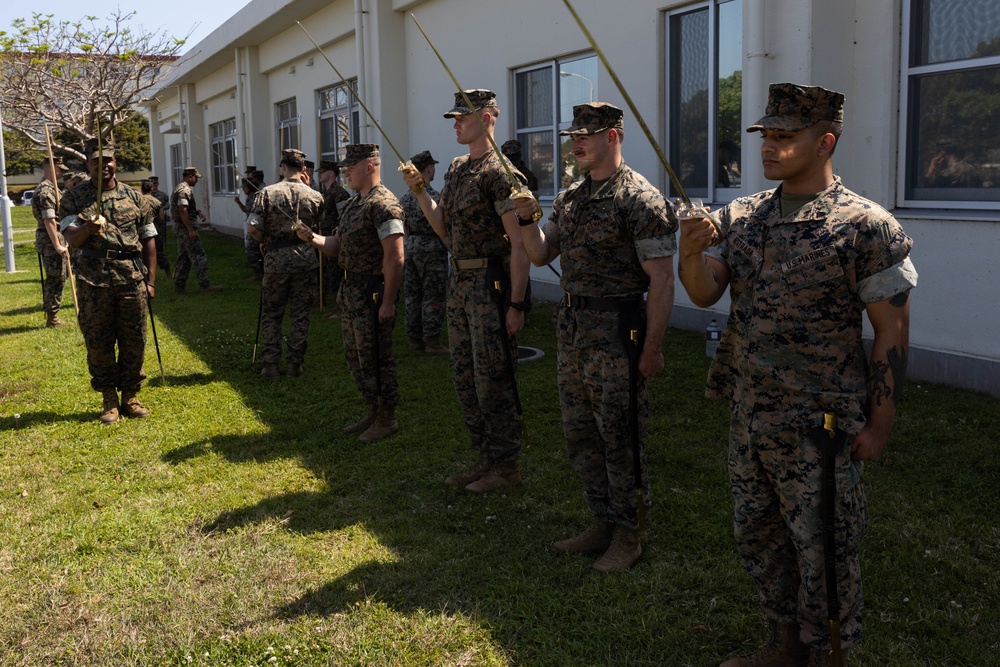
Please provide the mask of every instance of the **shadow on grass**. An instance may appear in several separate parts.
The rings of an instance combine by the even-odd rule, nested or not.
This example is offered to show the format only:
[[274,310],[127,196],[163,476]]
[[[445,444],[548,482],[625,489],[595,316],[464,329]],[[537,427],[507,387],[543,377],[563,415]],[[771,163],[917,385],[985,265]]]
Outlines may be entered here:
[[12,316],[36,313],[41,313],[41,305],[32,306],[13,309],[0,313],[0,316]]
[[44,323],[40,322],[37,326],[18,326],[14,327],[0,328],[0,336],[18,334],[44,329]]

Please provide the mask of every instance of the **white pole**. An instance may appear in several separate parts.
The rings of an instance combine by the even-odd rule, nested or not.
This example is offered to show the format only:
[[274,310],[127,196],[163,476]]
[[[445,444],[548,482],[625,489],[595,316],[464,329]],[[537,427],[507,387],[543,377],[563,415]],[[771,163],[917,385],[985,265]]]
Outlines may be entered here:
[[15,272],[11,202],[8,193],[6,175],[6,164],[4,150],[3,136],[2,107],[0,107],[0,196],[0,215],[2,215],[2,224],[5,266],[7,274]]

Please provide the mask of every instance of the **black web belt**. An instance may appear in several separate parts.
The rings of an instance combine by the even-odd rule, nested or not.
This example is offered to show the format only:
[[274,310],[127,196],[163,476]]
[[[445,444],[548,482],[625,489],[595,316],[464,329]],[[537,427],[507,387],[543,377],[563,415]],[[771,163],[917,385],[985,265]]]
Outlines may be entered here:
[[577,295],[566,293],[561,302],[564,307],[592,310],[604,312],[637,312],[643,307],[643,299],[641,295],[637,295],[625,297],[594,297]]
[[80,251],[83,257],[98,258],[108,260],[127,260],[139,258],[141,255],[141,251],[135,251],[115,250],[111,249],[101,250],[85,248]]

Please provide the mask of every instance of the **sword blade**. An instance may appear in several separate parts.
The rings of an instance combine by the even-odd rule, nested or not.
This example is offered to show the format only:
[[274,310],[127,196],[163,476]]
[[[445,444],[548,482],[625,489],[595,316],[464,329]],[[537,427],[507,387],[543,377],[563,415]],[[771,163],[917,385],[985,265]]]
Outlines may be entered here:
[[[381,125],[358,94],[352,90],[352,93],[366,114],[382,135],[399,160],[401,167],[409,164],[409,161],[405,160]],[[334,71],[341,80],[346,82],[347,80],[336,67],[331,60],[302,24],[301,22],[297,21],[298,25],[309,40]]]
[[572,5],[568,0],[562,0],[576,21],[585,36],[606,69],[640,126],[668,175],[673,186],[680,197],[685,204],[690,204],[690,200],[656,140],[652,134],[624,86],[598,44]]
[[458,90],[466,104],[478,121],[492,149],[501,162],[511,184],[511,191],[512,195],[520,194],[521,184],[514,175],[507,161],[481,117],[455,75],[420,24],[412,12],[410,16]]

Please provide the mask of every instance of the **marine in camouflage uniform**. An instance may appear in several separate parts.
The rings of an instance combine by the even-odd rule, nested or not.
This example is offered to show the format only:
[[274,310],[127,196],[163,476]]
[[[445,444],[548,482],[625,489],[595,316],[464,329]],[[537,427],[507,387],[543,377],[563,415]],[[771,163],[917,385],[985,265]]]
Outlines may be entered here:
[[[405,298],[405,328],[410,341],[411,348],[436,354],[447,354],[448,350],[440,341],[448,276],[448,252],[441,240],[427,221],[415,196],[411,191],[407,191],[400,200],[405,213],[406,227],[404,276]],[[437,201],[440,195],[431,186],[437,162],[427,150],[411,157],[411,162],[423,176],[424,186],[431,198]]]
[[[404,172],[404,179],[419,201],[424,214],[440,237],[450,244],[452,268],[447,297],[448,334],[454,382],[473,449],[480,455],[472,468],[448,477],[445,484],[461,486],[471,493],[485,493],[522,482],[519,466],[522,439],[501,327],[507,331],[512,356],[516,359],[516,333],[524,327],[525,295],[529,263],[522,246],[510,196],[511,183],[485,132],[492,134],[499,111],[493,90],[476,89],[465,92],[474,106],[470,109],[461,93],[456,93],[454,107],[443,116],[454,119],[458,143],[469,146],[470,152],[451,161],[437,205],[422,187],[423,181],[416,169]],[[514,176],[523,183],[523,177],[514,169]],[[500,293],[494,287],[499,281]]]
[[169,277],[171,274],[170,265],[165,248],[167,232],[166,222],[168,213],[170,209],[170,196],[159,189],[159,179],[156,175],[149,178],[151,186],[150,195],[157,199],[159,203],[159,208],[154,220],[157,232],[156,240],[157,256],[157,266],[165,271]]
[[[880,206],[846,189],[832,171],[832,154],[843,126],[843,95],[823,88],[772,83],[766,115],[747,131],[761,131],[765,177],[783,182],[779,188],[736,200],[718,212],[723,242],[709,249],[715,231],[703,215],[682,222],[681,277],[695,304],[709,306],[730,287],[731,313],[708,377],[708,397],[728,399],[732,405],[729,456],[736,541],[746,569],[758,586],[761,606],[772,625],[773,641],[755,654],[726,661],[724,667],[738,667],[778,659],[789,665],[829,665],[831,647],[824,562],[821,487],[824,453],[809,431],[821,425],[824,413],[832,413],[851,444],[836,452],[835,534],[841,644],[846,649],[862,641],[862,598],[859,546],[866,527],[866,500],[862,478],[863,460],[877,460],[891,431],[904,376],[907,351],[909,292],[916,284],[917,275],[908,257],[912,242],[894,218]],[[870,356],[862,347],[862,318],[867,312],[875,333]]]
[[174,292],[185,292],[189,272],[193,265],[202,292],[220,291],[222,287],[211,284],[208,276],[207,257],[196,228],[196,219],[205,217],[197,208],[192,188],[201,176],[196,167],[184,167],[182,172],[183,180],[173,191],[170,201],[170,208],[178,249],[178,253],[174,275]]
[[398,432],[395,410],[400,401],[392,338],[403,265],[403,211],[396,197],[381,183],[379,150],[375,144],[352,144],[347,147],[346,156],[341,162],[350,188],[358,193],[348,200],[341,214],[338,232],[333,238],[312,234],[308,238],[330,254],[337,254],[344,276],[339,295],[344,352],[350,374],[368,407],[368,412],[362,419],[344,429],[345,433],[361,433],[358,440],[369,444]]
[[[155,232],[152,213],[137,190],[116,180],[113,142],[109,139],[100,151],[95,140],[88,140],[85,150],[92,179],[64,193],[61,199],[59,213],[66,239],[72,247],[81,249],[74,267],[78,278],[79,322],[85,341],[92,388],[103,393],[104,401],[101,417],[102,423],[113,423],[122,414],[131,417],[146,417],[150,413],[138,400],[137,394],[145,377],[143,366],[146,338],[147,299],[154,296],[156,259]],[[98,208],[98,177],[103,180]]]
[[645,510],[651,507],[647,462],[641,439],[646,433],[648,404],[645,380],[663,370],[662,341],[673,302],[673,256],[676,252],[676,220],[659,191],[622,161],[623,111],[612,105],[598,102],[574,106],[574,123],[560,134],[573,136],[573,151],[587,175],[555,198],[550,219],[540,232],[530,217],[539,213],[532,200],[515,200],[525,246],[534,264],[542,266],[561,256],[561,287],[566,293],[560,304],[557,323],[558,381],[564,432],[570,461],[584,484],[584,498],[594,520],[582,534],[554,543],[557,548],[574,553],[601,552],[593,567],[600,571],[624,570],[634,564],[641,554],[638,533],[638,502],[635,492],[635,461],[629,426],[631,362],[634,358],[639,462]]
[[[340,211],[351,195],[338,181],[340,170],[337,162],[328,160],[320,161],[318,172],[318,182],[325,187],[323,194],[324,202],[322,220],[318,230],[320,234],[325,236],[334,234],[339,224]],[[321,253],[320,259],[323,263],[323,281],[324,301],[330,298],[336,299],[336,295],[339,290],[343,275],[336,258]]]
[[513,139],[503,143],[501,147],[501,152],[510,160],[512,165],[524,176],[526,186],[535,194],[539,188],[539,183],[536,175],[529,169],[524,161],[522,153],[522,146],[519,140]]
[[[141,181],[140,191],[142,201],[149,208],[154,220],[154,225],[157,229],[157,241],[159,241],[160,235],[160,227],[156,224],[162,214],[162,205],[161,200],[152,194],[152,182],[148,179]],[[157,246],[158,266],[161,252],[160,247],[158,242]]]
[[41,255],[45,276],[43,282],[43,311],[46,315],[46,327],[63,326],[67,323],[57,316],[62,304],[62,297],[69,268],[68,263],[69,251],[63,236],[58,230],[58,224],[56,219],[57,199],[56,182],[60,174],[67,170],[61,158],[54,158],[53,162],[56,172],[52,174],[52,166],[47,160],[43,167],[43,180],[36,186],[31,204],[33,214],[37,223],[35,242],[36,251]]
[[317,290],[316,273],[318,263],[315,251],[298,237],[293,226],[297,219],[308,226],[318,224],[322,214],[322,196],[303,182],[305,155],[298,149],[283,150],[280,166],[283,180],[258,192],[251,203],[248,220],[248,233],[265,246],[263,266],[261,316],[263,375],[270,378],[278,377],[281,354],[282,324],[286,307],[289,311],[290,328],[287,338],[288,349],[286,374],[293,377],[301,375],[306,348],[311,309]]

